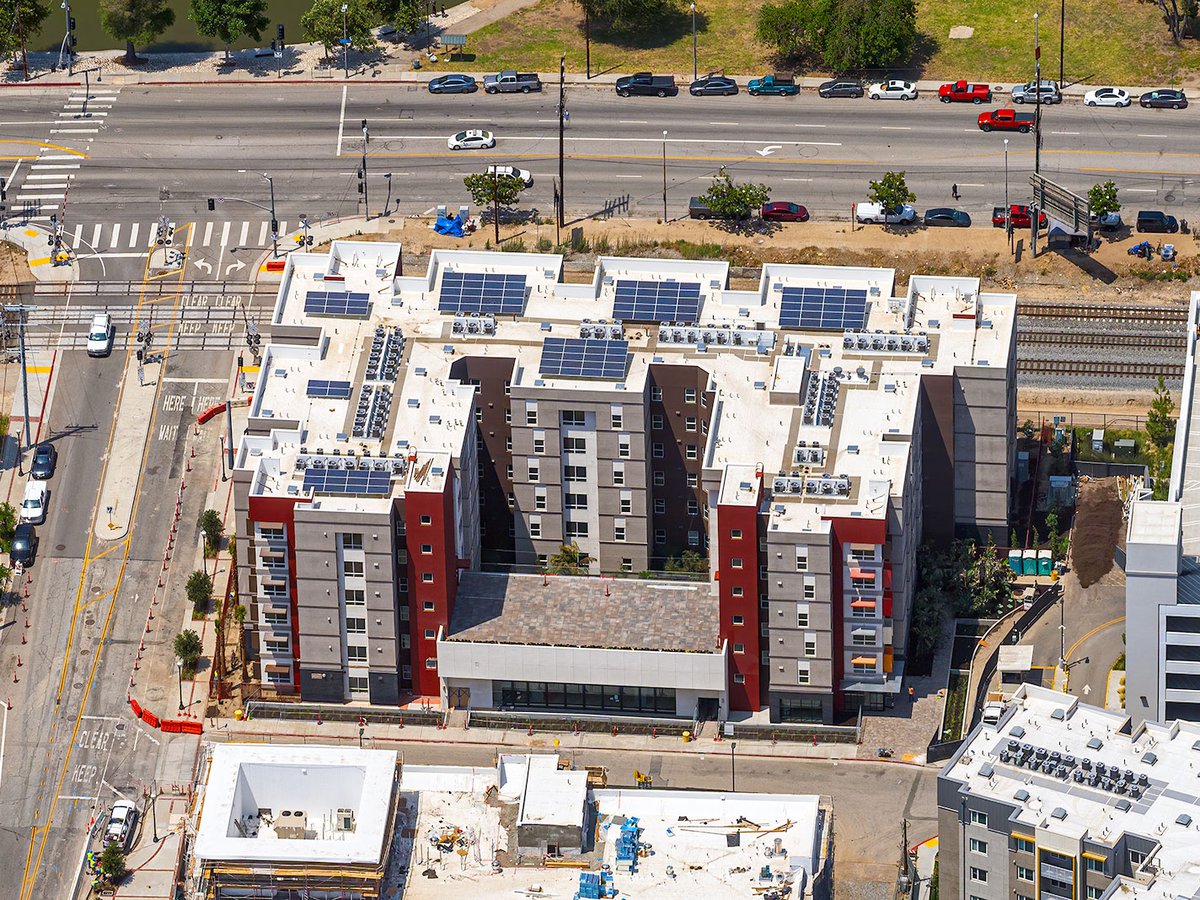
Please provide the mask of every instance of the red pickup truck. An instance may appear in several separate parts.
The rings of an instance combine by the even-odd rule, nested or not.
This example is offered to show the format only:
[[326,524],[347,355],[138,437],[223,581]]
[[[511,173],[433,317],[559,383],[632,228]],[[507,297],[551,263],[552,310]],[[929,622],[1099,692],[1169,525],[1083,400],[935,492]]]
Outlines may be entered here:
[[[1031,224],[1031,217],[1029,207],[1023,204],[1014,204],[1010,206],[1009,217],[1014,228],[1028,228]],[[992,222],[994,227],[1005,228],[1005,210],[1003,206],[996,206],[993,211]],[[1047,220],[1045,214],[1041,213],[1039,217],[1039,227],[1045,227]]]
[[986,102],[991,102],[992,94],[989,84],[973,84],[960,80],[953,83],[948,83],[939,87],[938,94],[942,103],[961,102],[972,102],[977,105]]
[[1017,131],[1021,133],[1026,133],[1033,129],[1036,114],[1028,112],[1019,112],[1009,108],[1003,108],[980,114],[978,118],[978,128],[986,133],[995,130]]

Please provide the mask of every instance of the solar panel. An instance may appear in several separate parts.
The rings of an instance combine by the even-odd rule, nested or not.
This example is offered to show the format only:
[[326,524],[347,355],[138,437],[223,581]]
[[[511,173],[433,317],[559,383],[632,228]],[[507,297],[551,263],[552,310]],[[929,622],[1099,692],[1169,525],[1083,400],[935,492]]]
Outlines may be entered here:
[[521,274],[478,273],[445,271],[442,276],[439,304],[439,311],[445,313],[459,313],[468,312],[519,315],[524,311],[526,276]]
[[620,280],[616,282],[613,316],[623,320],[656,322],[667,321],[694,322],[698,320],[700,301],[700,284],[696,282]]
[[311,290],[306,293],[304,310],[306,314],[336,317],[365,318],[369,315],[370,303],[369,293],[362,292]]
[[539,372],[544,375],[609,379],[619,379],[624,377],[629,356],[628,341],[549,337],[544,340]]
[[347,399],[351,396],[352,388],[351,383],[347,381],[308,380],[306,393],[309,398]]
[[371,470],[321,469],[308,469],[304,471],[303,490],[320,494],[343,495],[388,495],[391,490],[391,473]]
[[784,287],[781,292],[780,325],[784,327],[839,330],[864,328],[866,322],[867,292],[862,289],[849,289],[837,287]]

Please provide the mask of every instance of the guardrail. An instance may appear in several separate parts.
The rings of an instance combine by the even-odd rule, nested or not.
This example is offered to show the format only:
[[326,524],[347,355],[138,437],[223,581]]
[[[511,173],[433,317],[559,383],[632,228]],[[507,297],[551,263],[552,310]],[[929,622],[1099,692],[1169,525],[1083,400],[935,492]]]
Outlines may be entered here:
[[742,740],[762,740],[774,743],[781,741],[804,743],[834,743],[857,744],[861,737],[861,717],[858,726],[808,725],[787,723],[761,724],[737,723],[725,723],[721,725],[720,733],[725,739]]
[[249,701],[246,705],[246,720],[271,719],[287,721],[311,721],[358,722],[360,718],[365,719],[367,724],[381,724],[401,726],[410,725],[424,725],[441,726],[442,714],[440,710],[347,707],[341,705],[309,703],[282,703],[267,701]]

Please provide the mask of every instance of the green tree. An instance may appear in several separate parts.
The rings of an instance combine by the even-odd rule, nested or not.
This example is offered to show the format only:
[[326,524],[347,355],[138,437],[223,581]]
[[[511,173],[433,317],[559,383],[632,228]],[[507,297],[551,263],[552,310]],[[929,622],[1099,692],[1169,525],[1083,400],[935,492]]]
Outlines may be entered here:
[[[324,47],[327,59],[331,57],[334,47],[338,46],[344,35],[350,39],[353,47],[360,51],[375,49],[376,44],[373,28],[378,18],[378,13],[368,0],[315,0],[310,9],[301,16],[300,24],[308,38]],[[341,11],[346,5],[346,13]]]
[[679,9],[673,0],[577,0],[580,6],[593,21],[606,25],[613,31],[625,32],[653,25]]
[[496,244],[500,245],[500,236],[499,225],[501,208],[507,208],[517,203],[520,195],[527,187],[522,179],[509,175],[500,175],[492,173],[466,175],[463,180],[465,186],[477,206],[481,208],[492,207]]
[[191,0],[188,16],[195,24],[200,33],[220,40],[224,46],[225,59],[229,61],[229,45],[243,35],[251,37],[257,42],[270,21],[266,13],[266,0]]
[[1117,212],[1122,208],[1117,196],[1118,190],[1114,182],[1110,180],[1103,183],[1098,183],[1089,188],[1087,195],[1092,215],[1097,216]]
[[784,0],[780,3],[767,3],[760,8],[756,25],[756,35],[759,41],[775,48],[779,56],[788,59],[819,54],[823,47],[823,36],[830,19],[830,5],[828,0]]
[[119,842],[108,842],[99,856],[98,865],[101,877],[111,886],[117,886],[125,876],[127,871],[125,861],[125,854]]
[[1154,389],[1154,398],[1147,414],[1146,429],[1151,440],[1158,448],[1164,448],[1173,443],[1175,432],[1175,421],[1172,417],[1175,407],[1171,394],[1165,383],[1164,377],[1160,374]]
[[213,580],[206,572],[198,570],[189,575],[185,588],[186,595],[193,608],[194,614],[199,617],[203,615],[211,598],[213,587]]
[[0,506],[0,551],[7,553],[11,550],[11,544],[17,524],[17,512],[13,505],[4,501]]
[[920,658],[930,658],[935,652],[943,631],[946,611],[944,598],[939,591],[926,586],[916,593],[910,621],[910,655]]
[[0,58],[8,57],[18,51],[22,52],[24,68],[28,70],[28,61],[26,43],[27,39],[38,32],[50,11],[47,3],[42,0],[0,0]]
[[1010,530],[1009,543],[1009,549],[1021,549],[1018,545],[1018,535],[1017,530],[1015,527]]
[[870,193],[870,200],[880,204],[886,213],[892,213],[898,210],[904,205],[916,201],[916,196],[907,186],[904,171],[896,172],[888,171],[877,181],[869,181]]
[[102,27],[113,37],[126,43],[125,65],[134,65],[140,61],[136,55],[135,44],[145,45],[151,42],[175,22],[175,14],[168,0],[100,0],[100,14]]
[[700,198],[719,218],[734,220],[743,220],[749,217],[752,211],[758,210],[769,199],[770,190],[766,185],[753,183],[735,184],[723,165],[711,185]]
[[204,538],[204,554],[208,557],[215,557],[219,551],[221,539],[224,531],[224,526],[219,512],[213,509],[206,509],[200,517],[199,526]]
[[588,554],[580,549],[576,542],[560,546],[560,551],[552,556],[548,562],[548,570],[554,574],[577,575],[584,575],[588,573],[592,559]]
[[195,671],[195,667],[202,654],[202,643],[198,634],[193,630],[188,629],[177,634],[174,639],[173,644],[174,654],[180,661],[185,672],[191,673]]
[[698,552],[690,550],[684,550],[680,558],[670,557],[664,562],[664,571],[669,572],[692,573],[706,573],[708,569],[708,560]]
[[417,31],[425,21],[425,3],[421,0],[372,0],[372,5],[380,20],[391,24],[398,30],[407,34],[411,34]]
[[840,0],[830,6],[830,15],[823,35],[822,58],[827,67],[835,71],[862,69],[885,68],[906,62],[911,59],[917,37],[915,2],[911,0]]

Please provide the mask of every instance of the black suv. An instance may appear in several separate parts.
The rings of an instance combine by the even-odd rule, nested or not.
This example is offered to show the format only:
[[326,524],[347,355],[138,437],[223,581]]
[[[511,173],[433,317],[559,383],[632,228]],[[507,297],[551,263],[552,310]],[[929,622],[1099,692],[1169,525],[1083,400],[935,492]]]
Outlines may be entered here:
[[865,91],[862,83],[852,79],[835,79],[821,84],[818,88],[818,95],[823,98],[863,98]]
[[1139,211],[1136,222],[1136,228],[1137,232],[1158,233],[1174,233],[1178,231],[1178,219],[1161,211]]

